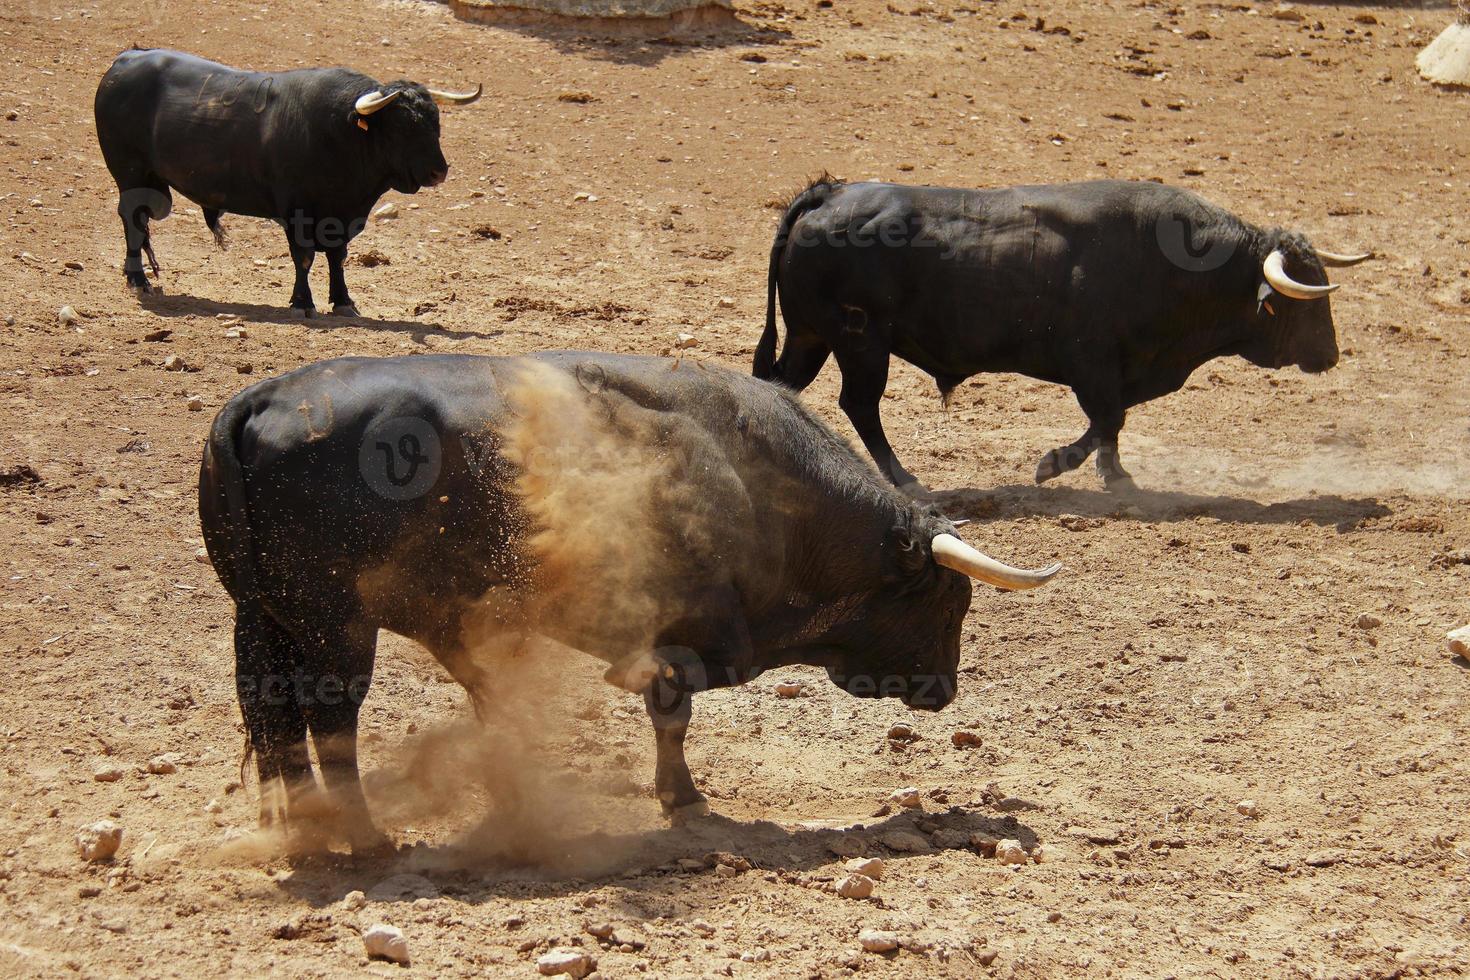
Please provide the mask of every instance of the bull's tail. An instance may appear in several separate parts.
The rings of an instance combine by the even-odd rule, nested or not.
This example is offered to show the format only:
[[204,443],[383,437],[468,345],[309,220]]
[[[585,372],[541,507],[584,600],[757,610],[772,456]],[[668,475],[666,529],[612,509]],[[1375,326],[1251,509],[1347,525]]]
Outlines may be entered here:
[[[240,436],[249,414],[237,400],[226,405],[215,418],[203,455],[199,481],[199,508],[203,537],[210,560],[226,590],[238,604],[257,594],[249,515],[243,472],[237,453]],[[245,783],[245,773],[254,753],[253,741],[247,725],[241,762],[240,782]]]
[[768,290],[765,327],[755,352],[753,363],[753,374],[757,379],[770,380],[774,379],[779,337],[776,320],[778,292],[778,268],[794,225],[803,215],[821,205],[840,182],[824,172],[791,200],[779,224],[770,253],[768,267]]

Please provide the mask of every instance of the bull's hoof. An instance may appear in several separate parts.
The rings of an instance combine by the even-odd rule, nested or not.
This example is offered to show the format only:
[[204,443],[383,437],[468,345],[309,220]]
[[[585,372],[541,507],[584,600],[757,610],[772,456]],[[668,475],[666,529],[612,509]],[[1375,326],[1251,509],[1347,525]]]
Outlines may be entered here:
[[1060,463],[1059,454],[1054,451],[1043,456],[1038,465],[1035,474],[1035,483],[1039,485],[1061,475],[1064,471]]
[[672,826],[680,826],[697,820],[706,818],[711,815],[711,809],[706,798],[701,795],[696,801],[677,806],[663,805],[664,816]]
[[335,304],[332,310],[332,315],[341,317],[356,318],[360,317],[360,313],[354,304],[350,303]]
[[127,288],[139,296],[144,296],[162,292],[161,287],[155,286],[149,282],[145,277],[140,276],[135,280],[130,277],[127,283]]
[[380,858],[393,854],[396,850],[396,844],[385,834],[370,824],[365,827],[355,829],[346,835],[352,855],[359,858]]
[[305,319],[315,318],[316,312],[315,307],[307,307],[291,306],[291,315],[296,318]]
[[1104,478],[1104,488],[1106,492],[1123,494],[1136,492],[1138,488],[1131,475],[1123,474]]

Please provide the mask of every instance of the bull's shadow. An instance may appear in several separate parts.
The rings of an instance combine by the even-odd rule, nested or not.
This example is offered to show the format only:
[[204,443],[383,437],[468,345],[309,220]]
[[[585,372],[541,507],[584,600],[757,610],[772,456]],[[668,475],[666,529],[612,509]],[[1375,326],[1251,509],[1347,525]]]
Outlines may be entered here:
[[1246,498],[1138,488],[1117,492],[1067,487],[1018,484],[984,490],[969,488],[933,492],[934,501],[949,518],[982,521],[1010,519],[1020,516],[1060,516],[1064,514],[1163,523],[1189,521],[1205,515],[1225,522],[1253,524],[1300,524],[1303,520],[1319,526],[1333,526],[1340,531],[1351,530],[1363,520],[1388,516],[1393,511],[1374,497],[1352,498],[1326,494],[1267,504]]
[[[404,902],[442,895],[470,905],[503,899],[551,898],[617,885],[623,907],[607,910],[637,919],[666,914],[665,896],[677,895],[687,904],[693,879],[723,874],[712,855],[722,853],[745,859],[752,867],[746,874],[774,874],[780,880],[813,872],[809,885],[843,877],[846,857],[880,857],[892,865],[950,850],[973,860],[977,871],[1004,868],[968,846],[971,835],[1019,841],[1028,850],[1039,842],[1036,833],[1010,812],[988,812],[958,807],[918,816],[907,810],[881,820],[830,828],[803,825],[792,829],[767,821],[743,822],[716,815],[681,826],[623,834],[593,833],[539,840],[531,856],[512,843],[497,852],[498,821],[492,816],[456,843],[403,847],[389,857],[351,857],[336,853],[296,859],[294,874],[279,880],[279,888],[317,909],[338,902],[350,891],[361,890],[373,901]],[[883,841],[888,841],[914,850],[896,849]],[[1009,809],[1024,812],[1026,804]]]
[[140,297],[140,304],[150,312],[162,317],[192,316],[210,318],[221,316],[233,316],[253,322],[300,325],[319,330],[352,329],[410,334],[415,342],[424,343],[424,338],[431,335],[457,339],[492,339],[502,336],[505,331],[452,330],[441,323],[410,320],[377,319],[370,317],[339,317],[320,313],[315,317],[303,319],[286,307],[240,302],[224,302],[196,296],[160,294],[155,293]]

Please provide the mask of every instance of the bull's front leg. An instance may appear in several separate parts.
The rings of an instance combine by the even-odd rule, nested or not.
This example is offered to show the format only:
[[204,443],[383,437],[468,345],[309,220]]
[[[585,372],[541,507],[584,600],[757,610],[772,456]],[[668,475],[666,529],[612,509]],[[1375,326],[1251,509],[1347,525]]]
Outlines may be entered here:
[[345,278],[344,266],[347,254],[346,244],[328,250],[326,254],[329,265],[329,298],[333,308],[332,313],[337,316],[358,317],[359,313],[349,294]]
[[656,750],[655,791],[664,816],[676,825],[688,820],[709,816],[710,810],[707,799],[695,786],[684,755],[684,743],[692,710],[692,692],[683,689],[682,683],[661,675],[644,690],[645,707],[654,726]]
[[309,246],[304,246],[290,242],[290,254],[295,272],[295,280],[290,301],[291,310],[295,315],[305,318],[314,317],[316,312],[309,282],[309,275],[314,261],[315,250]]

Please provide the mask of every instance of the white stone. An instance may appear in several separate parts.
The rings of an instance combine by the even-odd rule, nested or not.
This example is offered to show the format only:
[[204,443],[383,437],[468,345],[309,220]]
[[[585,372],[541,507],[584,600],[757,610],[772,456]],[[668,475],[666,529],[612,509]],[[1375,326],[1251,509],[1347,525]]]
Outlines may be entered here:
[[906,808],[921,808],[920,790],[914,787],[907,787],[893,791],[889,797],[889,801],[898,806]]
[[676,338],[675,347],[678,349],[688,349],[698,346],[698,341],[692,334],[684,333],[679,333]]
[[202,397],[198,395],[188,396],[186,403],[186,407],[189,412],[199,412],[203,410],[204,406]]
[[795,698],[799,696],[804,689],[804,685],[798,681],[784,681],[775,685],[775,693],[782,698]]
[[892,932],[879,930],[865,929],[859,933],[858,941],[864,951],[875,953],[887,953],[899,948],[900,944],[898,936]]
[[347,911],[359,911],[364,908],[368,903],[366,896],[361,890],[354,890],[347,893],[343,898],[340,903],[343,909]]
[[855,858],[846,862],[845,868],[850,872],[868,877],[880,881],[885,875],[885,863],[879,858]]
[[76,841],[81,857],[88,862],[104,861],[114,856],[120,847],[124,829],[110,820],[101,820],[78,829]]
[[1259,816],[1260,812],[1258,804],[1253,800],[1242,800],[1236,804],[1236,811],[1243,816],[1254,818]]
[[596,968],[596,961],[586,953],[578,949],[564,948],[555,948],[538,958],[537,967],[540,975],[553,976],[564,974],[572,977],[576,980],[581,980]]
[[718,301],[719,308],[726,309],[730,309],[736,307],[736,301],[731,297],[720,297]]
[[399,928],[378,922],[362,932],[362,937],[366,953],[371,958],[379,958],[406,965],[409,961],[408,946],[403,932]]
[[58,311],[58,320],[64,326],[70,326],[76,323],[79,318],[73,308],[69,305],[64,305]]
[[373,218],[379,221],[395,219],[399,216],[399,209],[395,202],[387,202],[373,213]]
[[1011,839],[1003,839],[996,844],[995,858],[1003,864],[1012,865],[1023,865],[1027,863],[1028,855],[1018,840]]
[[849,874],[837,883],[837,893],[842,897],[852,899],[865,899],[871,896],[875,887],[873,879],[861,874]]
[[178,753],[169,752],[161,754],[150,759],[146,765],[147,771],[152,774],[159,775],[176,773],[180,757]]
[[1451,631],[1447,634],[1448,648],[1452,654],[1470,659],[1470,625]]
[[115,782],[121,780],[125,774],[123,768],[115,764],[103,762],[94,770],[94,780],[101,782]]

